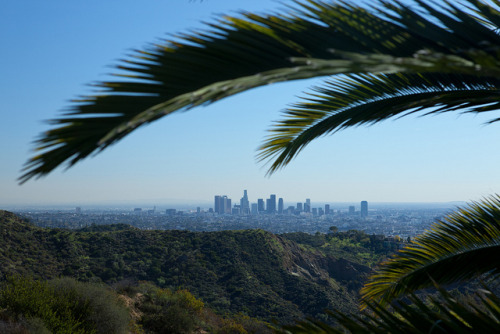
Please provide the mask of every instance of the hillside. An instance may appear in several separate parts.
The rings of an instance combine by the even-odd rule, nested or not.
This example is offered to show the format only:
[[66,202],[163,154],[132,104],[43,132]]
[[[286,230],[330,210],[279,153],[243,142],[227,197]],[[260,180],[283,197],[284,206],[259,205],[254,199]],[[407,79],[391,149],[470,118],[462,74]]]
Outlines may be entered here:
[[180,231],[146,231],[122,225],[92,227],[76,231],[70,230],[39,228],[9,212],[0,211],[0,277],[18,273],[43,278],[69,276],[84,281],[101,281],[111,284],[134,284],[138,281],[150,281],[161,287],[186,288],[212,308],[221,313],[235,314],[240,312],[265,320],[277,319],[282,324],[308,316],[317,316],[325,309],[339,309],[346,312],[356,311],[357,284],[345,284],[351,281],[360,283],[369,271],[368,267],[361,264],[332,256],[298,244],[288,238],[260,230],[229,231],[208,233]]

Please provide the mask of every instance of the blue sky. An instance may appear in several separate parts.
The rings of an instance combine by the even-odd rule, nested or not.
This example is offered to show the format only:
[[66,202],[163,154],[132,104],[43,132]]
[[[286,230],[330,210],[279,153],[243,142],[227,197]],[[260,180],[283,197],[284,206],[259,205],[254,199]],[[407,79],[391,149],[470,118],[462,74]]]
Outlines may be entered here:
[[484,126],[489,117],[452,114],[419,118],[412,117],[344,131],[312,143],[286,169],[266,178],[266,167],[255,159],[256,151],[272,121],[279,118],[280,113],[319,80],[288,83],[256,89],[205,107],[167,117],[141,129],[95,157],[83,161],[67,171],[61,168],[44,178],[19,186],[16,180],[24,163],[32,154],[32,141],[49,126],[43,121],[56,117],[60,111],[69,105],[71,99],[92,92],[87,84],[108,79],[114,65],[132,51],[168,37],[167,33],[185,32],[202,27],[201,21],[210,21],[218,14],[246,10],[261,13],[280,10],[283,6],[271,0],[240,1],[218,0],[192,1],[184,0],[34,1],[3,1],[0,7],[0,38],[2,45],[0,88],[2,92],[0,132],[0,208],[16,205],[57,204],[83,205],[114,202],[164,204],[178,202],[210,202],[215,194],[227,195],[237,201],[247,188],[251,202],[273,193],[289,202],[304,201],[306,197],[319,202],[436,202],[473,200],[500,191],[498,169],[500,158],[496,148],[500,138],[499,124]]

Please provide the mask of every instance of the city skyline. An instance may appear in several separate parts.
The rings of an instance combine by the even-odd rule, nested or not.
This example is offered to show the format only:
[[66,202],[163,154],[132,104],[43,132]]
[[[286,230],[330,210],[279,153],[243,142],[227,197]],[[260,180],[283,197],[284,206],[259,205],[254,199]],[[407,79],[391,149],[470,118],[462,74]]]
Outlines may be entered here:
[[[232,199],[225,195],[214,195],[214,206],[208,210],[218,214],[235,214],[239,215],[258,214],[285,214],[311,213],[315,216],[317,215],[330,214],[330,204],[324,202],[324,211],[322,207],[313,207],[312,202],[310,198],[305,198],[305,202],[297,202],[296,205],[289,205],[285,208],[283,197],[279,197],[276,203],[276,194],[270,194],[268,198],[257,198],[256,201],[249,201],[248,192],[245,188],[243,191],[243,196],[237,205],[235,201],[233,205]],[[360,201],[360,213],[361,217],[368,217],[368,201]],[[352,214],[355,210],[349,209]],[[350,208],[355,208],[354,206],[350,206]],[[196,209],[199,211],[200,207]]]
[[170,34],[206,29],[202,22],[215,22],[216,13],[234,14],[239,9],[257,13],[285,11],[282,6],[270,0],[237,3],[229,0],[196,2],[180,1],[170,3],[147,0],[140,2],[125,0],[119,4],[94,2],[79,3],[55,0],[48,3],[32,1],[7,2],[3,8],[0,23],[5,49],[0,67],[3,79],[1,83],[3,119],[0,123],[0,208],[22,205],[104,205],[111,203],[202,203],[218,192],[239,201],[241,188],[246,188],[250,194],[273,194],[293,202],[302,201],[303,195],[321,202],[357,202],[362,199],[372,202],[444,202],[477,200],[500,190],[500,180],[493,177],[500,162],[493,145],[500,140],[499,124],[484,126],[489,117],[482,115],[439,115],[421,118],[412,116],[367,127],[358,127],[319,139],[306,147],[290,165],[270,177],[266,176],[267,166],[255,160],[256,151],[272,122],[278,119],[282,110],[296,101],[319,81],[313,80],[291,82],[263,87],[187,112],[169,116],[136,132],[97,156],[85,160],[66,171],[62,167],[43,179],[30,181],[21,186],[17,182],[22,166],[33,154],[33,140],[49,128],[45,121],[56,117],[71,105],[70,99],[92,93],[91,82],[117,79],[108,74],[134,49],[143,49]]
[[421,207],[456,208],[464,205],[468,202],[462,201],[432,202],[388,202],[356,200],[352,201],[317,200],[313,200],[304,194],[301,199],[292,199],[285,195],[267,194],[259,193],[253,197],[248,195],[248,189],[243,189],[243,196],[238,200],[239,195],[214,195],[212,200],[207,199],[199,200],[166,200],[121,201],[89,202],[90,203],[80,202],[38,204],[26,203],[3,205],[3,209],[22,210],[29,208],[37,210],[43,208],[52,209],[73,210],[75,207],[82,211],[82,208],[97,209],[122,209],[129,208],[133,210],[137,208],[143,208],[147,210],[158,207],[160,211],[173,208],[181,210],[193,211],[200,208],[206,211],[212,209],[217,212],[217,204],[218,199],[228,213],[235,207],[242,208],[242,202],[247,203],[248,213],[255,211],[268,213],[268,206],[270,199],[274,197],[274,212],[278,213],[281,204],[284,210],[292,206],[303,212],[309,212],[315,207],[322,206],[327,212],[331,206],[331,210],[356,210],[358,213],[362,211],[364,202],[369,203],[377,208],[404,207],[402,208]]

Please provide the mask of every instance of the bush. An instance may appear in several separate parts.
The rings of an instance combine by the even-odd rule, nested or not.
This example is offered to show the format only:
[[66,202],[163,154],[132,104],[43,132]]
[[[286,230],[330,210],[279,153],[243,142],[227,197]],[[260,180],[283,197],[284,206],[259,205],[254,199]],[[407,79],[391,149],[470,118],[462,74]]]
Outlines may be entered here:
[[116,294],[109,290],[103,285],[79,282],[70,278],[63,278],[50,281],[50,283],[60,294],[64,294],[69,298],[75,298],[81,306],[81,310],[85,315],[84,322],[89,325],[89,329],[93,330],[97,333],[110,334],[126,332],[130,319],[128,310],[118,298]]
[[139,308],[143,313],[141,320],[143,327],[147,332],[160,333],[168,333],[177,334],[190,333],[199,326],[201,316],[204,306],[203,302],[197,299],[188,290],[178,290],[174,292],[168,289],[161,289],[149,285],[144,287],[144,299]]
[[0,286],[0,309],[6,309],[6,313],[11,317],[18,320],[26,319],[26,327],[37,328],[37,332],[45,327],[49,331],[56,334],[119,333],[124,333],[128,326],[129,318],[127,309],[118,301],[117,297],[103,286],[86,283],[81,283],[69,278],[65,278],[48,281],[40,281],[29,278],[17,276],[9,279]]

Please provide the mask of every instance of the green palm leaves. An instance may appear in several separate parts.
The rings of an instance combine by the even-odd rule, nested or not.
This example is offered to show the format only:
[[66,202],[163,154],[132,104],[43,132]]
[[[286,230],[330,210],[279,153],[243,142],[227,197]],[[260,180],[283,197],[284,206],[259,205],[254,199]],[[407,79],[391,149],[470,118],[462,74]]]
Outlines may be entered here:
[[340,327],[333,327],[322,322],[313,320],[300,322],[293,326],[285,326],[282,333],[292,334],[343,334],[348,333],[365,334],[382,334],[419,333],[425,334],[430,333],[456,333],[497,333],[500,325],[500,299],[488,290],[483,290],[475,296],[476,301],[472,303],[459,301],[443,289],[439,289],[439,298],[432,297],[425,303],[414,295],[410,296],[411,305],[403,303],[395,305],[393,310],[389,310],[373,305],[369,306],[371,312],[363,315],[365,316],[343,314],[335,311],[329,313],[338,323]]
[[[362,79],[376,84],[380,73],[443,73],[468,75],[461,79],[465,85],[470,77],[499,77],[498,59],[500,40],[495,30],[500,20],[500,12],[480,1],[467,0],[468,11],[457,8],[450,2],[417,1],[410,7],[398,1],[389,2],[381,1],[365,8],[341,2],[329,4],[312,0],[290,5],[288,14],[261,16],[246,12],[238,17],[225,17],[215,24],[209,25],[208,30],[192,34],[181,34],[177,39],[137,52],[117,67],[122,71],[117,81],[98,83],[100,90],[96,95],[81,98],[65,113],[50,122],[55,127],[40,136],[37,142],[37,154],[27,162],[20,182],[48,174],[62,164],[70,166],[90,155],[101,151],[139,127],[174,112],[213,102],[255,87],[283,81],[351,73],[374,73]],[[267,159],[285,152],[294,152],[299,144],[297,138],[287,146],[278,138],[272,136],[263,146],[261,158]],[[293,155],[273,163],[271,171],[287,163]],[[286,127],[278,125],[277,130],[282,136],[287,136]],[[301,130],[295,124],[288,135],[294,136]],[[306,131],[316,123],[305,122],[301,131]],[[320,123],[315,110],[311,111],[311,117]],[[325,127],[319,135],[335,130]],[[341,77],[334,76],[330,80],[337,82]]]
[[326,83],[324,87],[315,88],[305,101],[286,111],[282,120],[275,124],[261,149],[259,157],[263,160],[273,160],[269,171],[273,172],[286,165],[309,143],[318,137],[350,127],[365,124],[372,124],[396,116],[402,116],[424,110],[428,114],[460,110],[464,112],[484,112],[498,109],[500,105],[500,78],[441,73],[427,73],[423,74],[403,73],[372,75],[371,74],[349,75]]
[[424,287],[433,287],[436,283],[445,284],[472,278],[485,273],[491,273],[495,275],[500,274],[500,196],[495,196],[474,204],[450,214],[442,221],[435,223],[431,229],[415,239],[413,243],[399,252],[392,258],[380,266],[362,290],[362,303],[376,302],[381,306],[400,296]]

